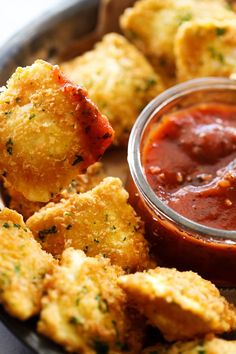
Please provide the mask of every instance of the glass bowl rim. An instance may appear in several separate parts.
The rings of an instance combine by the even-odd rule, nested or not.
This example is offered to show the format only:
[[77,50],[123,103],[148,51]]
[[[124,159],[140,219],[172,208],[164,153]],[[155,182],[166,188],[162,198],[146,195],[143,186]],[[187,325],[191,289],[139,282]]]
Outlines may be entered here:
[[130,135],[128,147],[128,163],[130,172],[133,180],[139,192],[147,203],[150,206],[179,227],[191,233],[197,234],[204,237],[205,241],[207,236],[215,241],[227,240],[236,242],[236,230],[227,230],[209,227],[193,221],[183,216],[175,211],[159,199],[147,181],[144,173],[141,161],[140,145],[145,129],[154,117],[156,113],[162,109],[175,99],[180,98],[186,95],[202,90],[232,90],[236,91],[236,81],[228,78],[208,77],[190,80],[176,85],[163,92],[151,101],[140,114],[133,127]]

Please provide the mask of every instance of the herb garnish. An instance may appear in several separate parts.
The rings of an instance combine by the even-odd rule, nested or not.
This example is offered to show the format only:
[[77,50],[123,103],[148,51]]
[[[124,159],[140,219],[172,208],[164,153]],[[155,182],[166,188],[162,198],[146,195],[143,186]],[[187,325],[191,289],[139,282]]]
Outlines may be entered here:
[[54,224],[52,227],[47,229],[41,230],[38,232],[39,238],[42,242],[43,241],[45,240],[45,236],[49,234],[53,234],[57,233],[57,228]]
[[11,138],[10,137],[6,143],[6,149],[9,155],[12,155],[13,153],[13,142]]

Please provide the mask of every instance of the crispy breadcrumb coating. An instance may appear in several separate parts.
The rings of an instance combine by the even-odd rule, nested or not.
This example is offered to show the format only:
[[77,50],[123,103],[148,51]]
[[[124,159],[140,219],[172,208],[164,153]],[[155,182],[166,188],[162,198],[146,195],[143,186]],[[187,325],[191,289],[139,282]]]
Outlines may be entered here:
[[213,337],[212,338],[208,338],[186,342],[178,342],[171,346],[163,345],[159,344],[155,346],[145,349],[141,354],[236,354],[236,341],[228,341]]
[[107,35],[96,45],[94,50],[61,65],[61,68],[70,79],[77,83],[83,84],[89,92],[92,100],[96,103],[98,107],[108,118],[115,131],[115,143],[121,145],[127,145],[129,134],[134,123],[143,108],[156,96],[163,90],[163,86],[159,77],[141,53],[121,35],[113,33]]
[[[97,162],[92,165],[88,167],[86,173],[77,176],[64,191],[56,196],[53,200],[54,202],[58,202],[62,199],[66,199],[75,193],[81,193],[90,190],[100,183],[105,177],[105,173],[101,162]],[[40,202],[35,202],[27,200],[23,195],[15,191],[14,188],[5,181],[4,186],[6,188],[6,192],[10,198],[9,205],[10,208],[15,210],[23,216],[24,220],[26,220],[36,212],[40,210],[40,209],[47,204]]]
[[128,194],[122,186],[121,179],[109,177],[92,190],[86,193],[72,196],[68,199],[56,204],[51,203],[28,219],[27,224],[32,231],[35,237],[41,244],[44,249],[58,257],[68,245],[83,250],[89,256],[94,256],[100,254],[111,259],[112,264],[116,264],[128,271],[147,268],[149,264],[148,244],[144,237],[144,231],[143,224],[132,208],[127,202],[128,198]]
[[46,202],[63,190],[78,173],[83,173],[87,167],[98,160],[112,141],[113,131],[105,117],[101,115],[97,108],[89,99],[86,90],[68,81],[61,73],[58,66],[54,66],[41,60],[37,60],[34,64],[25,68],[18,68],[9,80],[6,88],[0,95],[0,149],[1,153],[0,168],[5,179],[19,192],[26,198],[32,201]]
[[[179,27],[188,21],[197,20],[210,19],[225,20],[229,19],[236,20],[235,13],[227,7],[227,3],[222,0],[142,0],[136,2],[133,8],[127,9],[121,17],[121,26],[127,38],[137,46],[149,59],[158,73],[162,76],[164,83],[168,86],[174,85],[175,80],[175,66],[174,47],[175,37]],[[197,56],[195,49],[194,54]]]
[[110,353],[119,353],[123,351],[136,354],[140,351],[142,340],[142,333],[138,327],[142,328],[142,324],[136,323],[137,330],[134,326],[131,318],[127,316],[126,301],[126,297],[124,293],[117,284],[117,277],[123,273],[121,268],[117,266],[111,266],[108,259],[100,258],[92,258],[88,257],[81,251],[69,248],[62,254],[61,266],[56,267],[52,275],[48,277],[45,286],[46,293],[42,301],[42,309],[38,328],[39,332],[47,336],[63,346],[67,350],[83,354]]
[[0,298],[0,302],[11,315],[20,319],[25,320],[40,312],[40,304],[43,288],[43,279],[46,273],[51,270],[55,262],[52,256],[42,250],[40,244],[36,242],[31,233],[24,223],[22,216],[15,212],[7,208],[0,212]]
[[138,309],[147,317],[151,324],[159,328],[167,340],[171,341],[189,339],[210,333],[219,333],[228,332],[236,328],[236,309],[227,302],[225,298],[221,296],[217,288],[210,282],[201,278],[199,275],[190,271],[186,272],[180,272],[175,269],[159,268],[146,272],[123,276],[119,278],[119,285],[126,291],[129,299],[135,302]]
[[198,77],[213,76],[224,76],[229,77],[232,73],[236,72],[236,54],[235,50],[236,44],[236,22],[228,21],[224,21],[218,22],[214,21],[202,22],[191,21],[180,28],[176,37],[175,48],[178,81],[183,81]]

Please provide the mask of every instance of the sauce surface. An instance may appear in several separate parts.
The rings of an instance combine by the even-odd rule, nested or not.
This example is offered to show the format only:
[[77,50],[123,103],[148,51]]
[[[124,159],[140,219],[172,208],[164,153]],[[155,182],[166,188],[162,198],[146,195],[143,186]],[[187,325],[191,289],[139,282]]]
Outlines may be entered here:
[[164,116],[161,121],[153,126],[143,151],[142,161],[147,179],[150,185],[160,199],[177,212],[191,220],[211,227],[228,230],[236,230],[236,106],[215,103],[211,103],[198,105]]

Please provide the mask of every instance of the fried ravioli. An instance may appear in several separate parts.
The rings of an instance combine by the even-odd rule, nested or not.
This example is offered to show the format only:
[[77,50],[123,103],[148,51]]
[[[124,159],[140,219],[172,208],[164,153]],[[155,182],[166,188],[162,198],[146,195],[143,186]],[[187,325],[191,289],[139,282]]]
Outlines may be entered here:
[[69,351],[88,354],[103,353],[118,353],[123,351],[136,354],[140,351],[142,336],[140,330],[133,327],[132,320],[126,314],[126,298],[124,293],[117,284],[117,277],[123,273],[122,269],[117,266],[111,266],[108,259],[86,257],[83,252],[69,248],[63,252],[61,263],[48,278],[45,287],[46,294],[43,298],[42,303],[43,307],[38,325],[39,332],[47,336],[63,346]]
[[213,76],[224,76],[228,77],[236,71],[236,53],[235,49],[236,45],[236,24],[232,22],[218,22],[214,21],[204,22],[199,22],[191,21],[180,28],[176,37],[175,48],[177,71],[177,76],[179,81],[183,81],[198,77]]
[[160,79],[151,66],[140,52],[122,36],[114,33],[105,36],[101,42],[96,45],[95,49],[81,56],[61,65],[61,68],[69,78],[77,83],[82,83],[89,92],[92,100],[96,103],[98,107],[108,118],[115,131],[115,143],[121,145],[127,145],[129,134],[136,119],[145,105],[163,90],[163,87]]
[[175,37],[179,27],[187,21],[207,19],[216,19],[220,21],[228,19],[236,20],[235,13],[228,8],[226,1],[214,0],[142,0],[135,3],[134,7],[126,10],[121,18],[121,26],[127,38],[137,46],[148,58],[162,78],[167,87],[175,84],[175,68],[174,45]]
[[81,249],[89,256],[94,256],[100,254],[111,259],[112,264],[116,264],[128,271],[147,268],[149,263],[148,246],[147,242],[144,237],[144,231],[143,224],[132,208],[127,202],[128,198],[128,194],[124,189],[120,180],[117,178],[108,177],[99,185],[89,192],[73,196],[57,204],[50,204],[28,219],[27,224],[32,231],[35,237],[41,244],[44,249],[56,256],[60,256],[66,246],[72,246],[77,249]]
[[195,340],[187,342],[179,342],[171,346],[163,345],[158,344],[158,345],[145,349],[141,354],[236,354],[236,341],[228,341],[221,339],[212,337],[212,338],[201,339],[199,340]]
[[0,302],[11,315],[20,319],[25,320],[38,313],[40,309],[40,304],[43,287],[43,279],[46,273],[52,269],[54,262],[53,257],[42,250],[40,245],[36,242],[31,233],[24,223],[22,216],[9,209],[4,209],[0,214],[0,246],[1,250],[0,255]]
[[128,298],[136,303],[137,307],[148,319],[151,324],[159,328],[168,341],[189,339],[210,333],[221,333],[230,331],[236,328],[236,309],[225,300],[214,285],[208,281],[203,279],[195,273],[191,272],[180,272],[174,269],[161,268],[157,268],[144,273],[137,273],[133,275],[128,275],[120,277],[119,282],[120,286],[124,289],[128,296]]
[[[105,176],[105,173],[101,162],[96,162],[96,163],[88,167],[86,173],[77,176],[63,192],[56,196],[53,200],[54,202],[58,202],[62,199],[68,199],[72,194],[85,192],[92,189],[102,181]],[[15,210],[23,216],[24,220],[26,220],[36,212],[46,205],[45,203],[39,202],[33,202],[26,199],[23,195],[18,192],[16,192],[12,186],[5,182],[4,186],[9,197],[10,197],[9,206],[10,208]]]
[[98,160],[112,141],[113,131],[105,117],[101,115],[97,108],[89,99],[86,90],[68,81],[61,73],[58,66],[53,66],[41,60],[37,60],[33,65],[25,68],[18,68],[9,80],[6,88],[0,95],[0,148],[1,152],[0,169],[4,177],[11,185],[27,199],[31,201],[46,202],[63,190],[78,173],[83,173],[87,167]]

